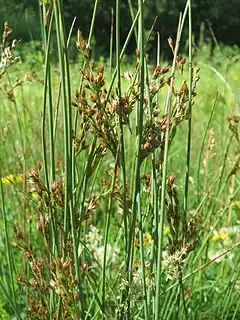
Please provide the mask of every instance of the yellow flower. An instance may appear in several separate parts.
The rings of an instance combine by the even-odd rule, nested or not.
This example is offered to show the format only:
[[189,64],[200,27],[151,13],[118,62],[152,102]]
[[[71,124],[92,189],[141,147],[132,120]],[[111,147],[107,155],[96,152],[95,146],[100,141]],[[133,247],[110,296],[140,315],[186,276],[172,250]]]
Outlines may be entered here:
[[214,241],[222,240],[223,241],[228,241],[229,239],[229,237],[227,233],[225,232],[215,232],[212,237],[211,240]]
[[15,178],[17,183],[23,183],[24,179],[22,175],[17,176]]
[[169,234],[170,230],[169,226],[165,225],[163,227],[164,236],[165,235]]
[[143,241],[145,246],[151,245],[153,240],[152,241],[152,237],[151,234],[147,233],[145,234],[144,235]]
[[38,200],[39,198],[39,196],[37,192],[32,192],[31,195],[33,199]]
[[238,81],[239,79],[240,78],[236,75],[234,75],[233,78],[234,81]]
[[22,175],[16,176],[15,176],[12,174],[9,175],[5,177],[1,177],[3,178],[1,179],[3,184],[19,183],[22,183],[23,181],[23,177]]

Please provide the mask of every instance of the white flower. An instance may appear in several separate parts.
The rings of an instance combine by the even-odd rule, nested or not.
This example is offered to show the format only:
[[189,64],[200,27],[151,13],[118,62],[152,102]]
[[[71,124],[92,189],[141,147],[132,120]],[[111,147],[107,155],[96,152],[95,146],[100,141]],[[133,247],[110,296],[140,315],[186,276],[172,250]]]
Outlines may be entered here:
[[99,233],[99,232],[98,228],[92,225],[90,225],[90,230],[86,235],[86,240],[87,244],[91,245],[89,246],[94,248],[94,247],[98,246],[102,239],[102,237]]

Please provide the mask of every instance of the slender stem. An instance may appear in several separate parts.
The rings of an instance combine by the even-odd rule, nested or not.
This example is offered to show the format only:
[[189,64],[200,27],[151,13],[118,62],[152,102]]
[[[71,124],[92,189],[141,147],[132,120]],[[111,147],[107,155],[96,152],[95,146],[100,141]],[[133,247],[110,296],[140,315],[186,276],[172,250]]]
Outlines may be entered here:
[[[134,29],[139,18],[140,12],[140,10],[138,10],[138,11],[133,22],[129,31],[126,39],[122,48],[120,55],[120,61],[122,61],[124,55],[128,44],[130,40]],[[106,104],[109,100],[109,99],[114,82],[117,75],[117,67],[116,67],[113,74],[109,87],[108,92],[106,99]],[[143,0],[143,4],[145,1],[146,0]]]
[[145,320],[149,319],[148,301],[146,281],[145,268],[144,248],[143,237],[143,225],[142,216],[141,201],[140,196],[138,193],[137,200],[138,208],[139,228],[139,235],[140,255],[141,265],[142,285],[143,294],[144,306],[144,314]]
[[184,198],[184,208],[183,213],[186,220],[187,209],[188,193],[189,180],[190,170],[190,163],[191,147],[192,125],[192,77],[193,79],[192,73],[193,75],[192,68],[192,4],[191,0],[188,0],[189,26],[189,39],[188,37],[189,47],[188,61],[189,69],[189,83],[188,87],[189,91],[188,96],[189,94],[188,103],[188,111],[189,115],[188,124],[188,133],[187,146],[186,167],[185,183]]
[[4,226],[5,238],[5,246],[7,259],[9,278],[10,276],[10,283],[11,285],[9,289],[10,295],[11,296],[13,301],[12,305],[17,318],[18,319],[22,319],[19,315],[17,304],[15,287],[14,280],[14,269],[13,260],[11,254],[9,239],[8,229],[7,216],[5,206],[5,199],[3,189],[2,178],[1,169],[1,165],[0,168],[0,198],[1,208]]
[[[143,12],[143,1],[141,0],[139,2],[139,14],[140,12],[139,21],[139,37],[140,43],[139,47],[140,51],[140,101],[138,106],[136,110],[136,161],[134,177],[135,179],[132,198],[133,200],[132,211],[132,215],[129,228],[128,251],[127,255],[126,264],[126,274],[127,272],[129,286],[131,286],[132,280],[132,271],[134,256],[134,245],[136,222],[138,205],[137,204],[137,198],[140,197],[141,184],[140,179],[140,168],[142,162],[140,156],[142,136],[143,119],[144,109],[144,94],[145,72],[145,64],[144,35]],[[131,313],[130,302],[128,301],[127,319],[131,320]],[[128,288],[125,289],[128,290]]]
[[[49,189],[49,180],[48,167],[47,154],[46,133],[46,128],[47,104],[47,97],[48,93],[51,93],[51,88],[49,89],[50,91],[48,91],[48,81],[50,81],[50,47],[52,30],[53,22],[53,15],[52,15],[50,20],[50,24],[48,29],[48,33],[44,28],[45,42],[46,53],[45,60],[45,67],[44,82],[45,84],[43,90],[43,101],[42,122],[42,141],[43,159],[45,178],[46,184]],[[53,141],[52,130],[51,129],[50,137],[51,149],[50,154],[51,152],[51,160],[54,161],[53,159],[54,155],[54,145]],[[49,126],[50,124],[50,128],[52,128],[52,122],[53,121],[49,120],[50,121]],[[54,176],[53,172],[51,171],[52,175]],[[49,103],[51,99],[52,98],[49,98]],[[50,110],[51,112],[51,106],[50,108],[49,106]],[[50,119],[51,117],[52,113],[51,115],[50,113]]]
[[114,168],[113,176],[111,185],[109,201],[107,211],[107,218],[105,226],[104,247],[103,263],[102,272],[102,308],[103,314],[105,311],[105,293],[106,277],[106,273],[107,253],[108,241],[110,226],[111,210],[112,206],[114,191],[117,173],[118,163],[119,151],[119,147],[118,150],[115,161]]
[[120,5],[119,0],[117,0],[116,3],[116,57],[117,79],[117,84],[119,100],[119,131],[120,139],[120,159],[121,171],[123,187],[123,214],[125,241],[125,252],[127,255],[128,241],[128,232],[127,211],[127,202],[126,195],[127,197],[126,183],[127,185],[126,178],[126,174],[125,151],[124,134],[123,125],[123,107],[121,99],[121,72],[120,49]]
[[61,80],[62,88],[61,92],[62,96],[63,116],[64,130],[64,149],[65,169],[64,182],[65,186],[64,195],[64,221],[63,228],[64,234],[63,253],[63,257],[67,255],[66,248],[66,240],[69,234],[70,228],[71,226],[71,230],[73,245],[73,249],[75,268],[76,277],[78,292],[80,300],[79,301],[80,305],[78,309],[78,317],[83,313],[83,302],[81,294],[82,294],[80,276],[80,265],[78,257],[78,248],[75,216],[73,210],[73,177],[74,173],[73,166],[73,154],[72,131],[72,121],[71,98],[71,94],[70,77],[68,56],[67,49],[67,40],[63,15],[63,6],[61,0],[57,0],[54,4],[54,13],[55,17],[59,57]]
[[93,13],[91,21],[90,32],[89,30],[88,45],[90,45],[91,44],[92,36],[95,23],[96,15],[98,4],[98,0],[95,0],[94,6]]
[[202,156],[205,143],[207,135],[208,130],[214,113],[217,103],[219,94],[219,90],[216,94],[215,98],[211,111],[206,128],[204,133],[203,138],[201,145],[198,162],[197,175],[197,186],[198,204],[200,201],[200,171]]
[[[134,21],[134,12],[132,2],[131,0],[128,0],[128,3],[131,16],[132,21]],[[134,33],[136,44],[137,42],[138,36],[137,34],[137,30],[135,26],[134,28]]]
[[[112,68],[113,52],[113,39],[114,23],[114,11],[112,7],[111,9],[111,20],[110,37],[110,47],[109,64],[109,73],[110,77],[112,73]],[[118,55],[116,52],[117,56],[117,60],[118,59]]]
[[168,161],[169,138],[170,132],[170,125],[171,117],[172,101],[173,87],[177,56],[179,50],[180,36],[180,27],[182,22],[182,18],[180,14],[178,27],[178,31],[174,53],[174,57],[172,67],[171,80],[168,92],[166,104],[167,122],[168,123],[165,135],[164,154],[164,158],[162,166],[162,178],[161,191],[160,210],[159,214],[158,235],[157,262],[156,290],[155,303],[155,320],[159,320],[161,316],[160,300],[161,292],[162,255],[163,237],[163,227],[165,208],[165,196],[166,184]]

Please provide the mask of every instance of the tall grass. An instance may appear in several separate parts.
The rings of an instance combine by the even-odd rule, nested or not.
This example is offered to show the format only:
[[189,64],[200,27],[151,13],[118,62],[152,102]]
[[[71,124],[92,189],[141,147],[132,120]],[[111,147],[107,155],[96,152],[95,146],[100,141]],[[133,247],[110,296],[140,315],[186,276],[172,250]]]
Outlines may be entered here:
[[[12,138],[8,130],[3,141],[0,175],[1,222],[5,251],[1,250],[5,263],[1,269],[0,286],[4,304],[10,319],[187,319],[236,319],[239,315],[238,291],[239,281],[238,255],[239,237],[238,219],[239,209],[239,116],[230,113],[225,123],[225,149],[219,148],[221,137],[213,133],[219,129],[217,124],[220,93],[214,95],[212,111],[203,119],[206,124],[199,127],[201,112],[197,94],[200,68],[194,67],[192,48],[192,2],[188,1],[179,19],[176,37],[169,37],[168,43],[173,55],[171,64],[164,67],[160,59],[160,35],[157,44],[157,66],[153,68],[147,60],[148,38],[144,24],[144,0],[139,0],[137,9],[129,2],[132,25],[123,46],[120,45],[121,29],[120,0],[116,2],[110,34],[110,68],[92,58],[92,39],[99,2],[95,0],[88,40],[79,31],[76,37],[76,49],[81,57],[77,70],[69,62],[68,50],[75,19],[70,30],[66,30],[62,0],[41,5],[42,29],[45,57],[43,83],[35,74],[32,80],[37,89],[31,87],[32,95],[38,94],[41,102],[41,127],[41,148],[28,133],[36,129],[34,119],[39,110],[33,112],[27,105],[26,88],[31,85],[26,81],[14,83],[10,76],[18,62],[14,55],[14,47],[6,41],[11,31],[6,24],[3,37],[1,82],[6,81],[1,92],[4,102],[16,108],[23,108],[23,116],[16,110],[12,122],[19,126]],[[134,35],[136,39],[136,63],[126,69],[124,58],[129,41]],[[181,54],[181,36],[187,16],[189,32],[187,59]],[[5,154],[19,160],[21,173],[9,175]],[[58,62],[54,61],[51,52],[56,31]],[[14,146],[21,145],[21,158]],[[13,143],[10,153],[5,140]],[[19,88],[22,93],[22,105],[18,97]],[[8,49],[13,54],[7,56]]]

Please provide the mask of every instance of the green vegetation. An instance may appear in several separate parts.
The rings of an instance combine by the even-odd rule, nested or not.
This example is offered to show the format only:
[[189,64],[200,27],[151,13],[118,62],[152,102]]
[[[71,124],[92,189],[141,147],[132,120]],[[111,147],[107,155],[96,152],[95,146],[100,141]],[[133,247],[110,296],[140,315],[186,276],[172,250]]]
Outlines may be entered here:
[[[193,31],[194,35],[193,40],[193,46],[201,48],[204,42],[208,42],[211,46],[217,43],[223,43],[226,45],[236,45],[240,46],[240,34],[238,30],[240,23],[240,4],[239,0],[233,0],[229,1],[221,0],[198,0],[192,2],[192,13],[194,18]],[[164,57],[171,58],[171,52],[167,44],[168,35],[176,35],[179,12],[183,12],[185,6],[186,0],[162,0],[160,1],[154,0],[144,2],[144,20],[145,32],[148,33],[152,27],[154,31],[149,40],[146,50],[152,60],[156,55],[156,45],[157,32],[161,32],[161,53]],[[30,41],[32,46],[35,47],[36,51],[40,49],[43,37],[39,15],[42,11],[43,4],[50,3],[54,1],[36,0],[37,1],[28,0],[20,1],[14,0],[0,0],[0,13],[1,21],[8,21],[14,31],[14,36],[25,44]],[[115,0],[105,0],[98,3],[95,19],[95,26],[91,43],[93,44],[93,54],[97,59],[101,56],[108,56],[110,44],[108,37],[111,29],[112,11],[115,19]],[[88,37],[89,27],[95,2],[91,0],[65,0],[63,3],[64,17],[67,30],[69,30],[75,17],[74,35],[79,27],[86,39]],[[137,1],[126,0],[121,2],[120,7],[121,20],[125,22],[121,24],[121,30],[120,39],[122,45],[126,38],[132,22],[132,17],[136,15],[137,9]],[[183,30],[181,44],[187,50],[188,29],[187,23]],[[136,44],[133,37],[127,48],[127,53],[132,54],[135,52]],[[76,52],[73,45],[70,45],[70,49],[69,53],[72,58],[76,57]],[[2,35],[4,25],[0,24],[0,32]],[[51,35],[55,41],[55,32]],[[29,53],[28,47],[25,53]],[[158,17],[156,21],[154,17]]]
[[[1,52],[0,85],[1,104],[0,193],[1,214],[0,319],[153,319],[240,319],[239,292],[240,288],[239,249],[240,226],[239,133],[240,110],[238,92],[240,80],[240,61],[237,47],[217,46],[202,43],[200,48],[194,45],[192,18],[195,9],[189,0],[176,25],[176,36],[168,38],[167,45],[172,55],[171,62],[161,61],[160,35],[155,45],[156,59],[148,59],[147,51],[153,31],[145,27],[145,1],[139,1],[139,6],[128,12],[131,22],[124,41],[121,26],[124,20],[120,1],[116,0],[113,32],[106,41],[110,43],[109,58],[93,59],[98,46],[93,44],[97,10],[102,6],[96,1],[92,9],[88,37],[80,32],[74,33],[74,23],[67,29],[64,19],[62,1],[45,1],[40,10],[44,23],[38,25],[45,43],[36,55],[35,42],[23,46],[12,38],[14,31],[8,23],[4,24]],[[130,39],[135,42],[136,54],[130,58],[126,55]],[[188,48],[182,38],[184,30],[188,30]],[[72,64],[71,53],[77,58]],[[71,44],[75,36],[75,50]]]

